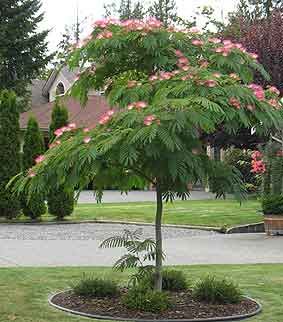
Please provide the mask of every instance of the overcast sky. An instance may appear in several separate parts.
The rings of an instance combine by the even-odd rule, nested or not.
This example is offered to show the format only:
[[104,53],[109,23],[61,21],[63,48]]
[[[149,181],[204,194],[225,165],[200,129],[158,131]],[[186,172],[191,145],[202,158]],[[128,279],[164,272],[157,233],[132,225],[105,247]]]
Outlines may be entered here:
[[[84,29],[87,31],[93,21],[102,17],[104,12],[103,7],[103,3],[112,3],[114,0],[42,0],[43,6],[42,8],[45,14],[45,18],[42,27],[46,29],[51,29],[49,37],[49,46],[50,50],[55,50],[58,43],[64,30],[64,25],[69,25],[75,22],[77,7],[78,5],[80,18],[82,19],[86,18],[84,25]],[[192,16],[199,6],[210,5],[215,9],[215,15],[220,19],[223,13],[224,18],[228,12],[232,11],[237,3],[237,0],[176,0],[180,16],[185,17]],[[147,3],[148,0],[142,1]]]

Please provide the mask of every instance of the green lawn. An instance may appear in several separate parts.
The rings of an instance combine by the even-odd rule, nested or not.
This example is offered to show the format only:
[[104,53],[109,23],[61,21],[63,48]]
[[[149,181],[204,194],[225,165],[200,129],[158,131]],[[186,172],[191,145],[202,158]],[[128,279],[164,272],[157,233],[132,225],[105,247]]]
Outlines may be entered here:
[[[65,289],[69,286],[71,282],[79,278],[84,272],[99,276],[109,276],[116,279],[120,282],[125,280],[127,276],[126,273],[113,273],[111,269],[99,268],[1,268],[0,273],[0,322],[16,321],[21,322],[69,322],[73,321],[82,322],[88,320],[66,314],[50,307],[47,302],[47,298],[50,293]],[[238,282],[246,294],[253,297],[261,302],[264,310],[262,314],[249,320],[256,322],[282,322],[283,310],[283,265],[273,265],[235,265],[189,266],[183,267],[183,269],[189,279],[193,281],[209,272],[218,275],[219,277],[228,276]]]
[[[191,225],[195,225],[221,227],[225,225],[231,226],[262,221],[262,217],[258,212],[260,205],[257,201],[249,201],[241,205],[235,201],[231,200],[202,200],[200,201],[178,201],[174,203],[165,204],[164,217],[163,222],[168,224]],[[112,204],[90,205],[81,205],[77,207],[74,216],[77,219],[87,219],[94,218],[100,220],[115,220],[124,221],[147,222],[153,223],[155,214],[155,204],[151,203],[128,203],[126,204]]]
[[[192,201],[179,201],[172,203],[165,204],[164,217],[163,222],[168,224],[191,225],[209,226],[216,227],[230,226],[259,222],[263,219],[260,213],[260,204],[257,200],[252,200],[245,202],[241,205],[237,202],[233,200],[208,200]],[[155,204],[150,202],[141,202],[139,203],[101,204],[81,204],[76,207],[74,214],[66,219],[75,221],[84,220],[107,220],[124,221],[143,222],[154,223]],[[43,218],[44,221],[51,221],[54,219],[50,216],[46,214]],[[19,221],[25,221],[25,217],[21,217]]]

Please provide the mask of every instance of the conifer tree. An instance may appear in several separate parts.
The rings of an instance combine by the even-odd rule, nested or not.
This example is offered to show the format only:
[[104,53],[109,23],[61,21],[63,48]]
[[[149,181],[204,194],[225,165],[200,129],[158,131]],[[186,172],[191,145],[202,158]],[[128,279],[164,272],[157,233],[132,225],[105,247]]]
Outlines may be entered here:
[[[39,128],[38,124],[35,118],[32,115],[29,119],[26,132],[24,137],[23,156],[23,169],[27,170],[36,164],[35,159],[45,152],[44,144],[44,140]],[[44,200],[44,196],[40,196],[35,194],[29,198],[22,196],[22,210],[24,215],[28,216],[32,219],[36,219],[42,215],[46,212],[46,208]]]
[[118,16],[120,20],[137,19],[141,19],[145,18],[146,10],[141,1],[123,0],[121,0],[117,10],[117,4],[114,2],[108,5],[104,5],[105,13],[106,17],[119,15]]
[[166,27],[170,25],[170,23],[176,21],[177,17],[176,4],[175,0],[155,0],[152,4],[149,9],[150,16],[154,17],[162,22],[163,22],[164,26]]
[[19,214],[20,208],[20,204],[16,198],[12,197],[10,189],[6,189],[6,185],[8,184],[9,180],[20,172],[20,142],[19,113],[19,106],[15,94],[4,89],[0,94],[0,216],[10,219],[14,218]]
[[47,43],[46,38],[48,34],[48,30],[38,31],[38,27],[43,19],[43,13],[40,13],[41,7],[41,0],[1,0],[0,11],[0,23],[1,27],[0,32],[0,89],[10,89],[15,91],[18,96],[24,96],[27,92],[27,86],[32,79],[36,78],[49,61],[50,57],[47,53]]
[[[72,214],[74,206],[74,191],[72,190],[66,191],[65,187],[61,185],[58,185],[58,183],[54,183],[53,188],[50,192],[48,196],[48,209],[49,213],[57,217],[58,220],[62,220],[64,217]],[[63,106],[59,100],[56,100],[52,113],[50,126],[49,130],[49,134],[50,142],[54,140],[55,136],[54,132],[58,129],[68,125],[68,110]]]

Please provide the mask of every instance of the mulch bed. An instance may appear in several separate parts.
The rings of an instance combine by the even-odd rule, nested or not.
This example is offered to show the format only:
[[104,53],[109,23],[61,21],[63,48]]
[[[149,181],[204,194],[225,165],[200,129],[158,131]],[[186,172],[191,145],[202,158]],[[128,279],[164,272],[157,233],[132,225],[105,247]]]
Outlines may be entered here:
[[[245,298],[237,304],[213,305],[197,301],[192,298],[191,292],[181,292],[177,293],[171,292],[169,296],[173,304],[171,308],[158,314],[127,309],[121,300],[121,296],[113,298],[88,298],[75,295],[72,291],[68,291],[55,295],[52,299],[52,303],[71,310],[89,314],[107,316],[116,318],[143,319],[151,320],[162,319],[199,319],[234,316],[253,313],[258,309],[258,305],[250,299]],[[121,294],[122,295],[127,291],[123,290]]]

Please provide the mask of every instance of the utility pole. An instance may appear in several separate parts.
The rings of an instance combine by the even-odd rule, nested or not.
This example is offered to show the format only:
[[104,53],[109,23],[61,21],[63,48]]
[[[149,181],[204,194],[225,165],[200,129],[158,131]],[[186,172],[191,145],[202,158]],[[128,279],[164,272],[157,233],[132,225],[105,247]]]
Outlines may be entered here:
[[75,38],[76,44],[78,44],[80,39],[80,29],[79,14],[79,5],[77,0],[76,20],[75,29]]

